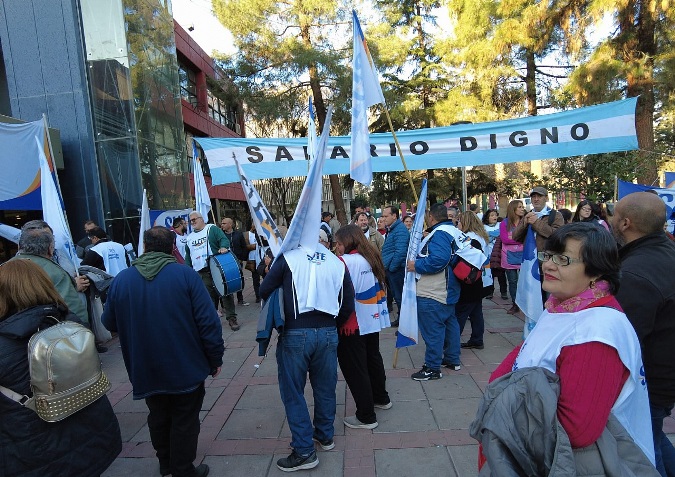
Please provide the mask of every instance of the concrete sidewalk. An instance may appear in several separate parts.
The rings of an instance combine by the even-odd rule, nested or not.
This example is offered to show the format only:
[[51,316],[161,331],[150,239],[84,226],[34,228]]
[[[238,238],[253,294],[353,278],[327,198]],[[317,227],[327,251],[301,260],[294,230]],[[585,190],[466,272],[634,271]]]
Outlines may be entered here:
[[[354,430],[343,426],[342,418],[355,412],[354,402],[340,373],[337,388],[337,414],[335,424],[335,448],[329,452],[317,451],[320,462],[316,468],[299,474],[311,476],[340,477],[344,476],[415,477],[442,475],[468,477],[477,475],[477,443],[468,434],[468,428],[475,415],[480,397],[494,368],[521,339],[523,320],[505,313],[511,304],[495,296],[493,300],[484,300],[485,331],[485,350],[462,350],[462,370],[453,372],[443,367],[443,379],[419,383],[410,378],[411,373],[422,368],[424,352],[424,343],[399,350],[397,368],[392,367],[395,345],[395,328],[380,332],[381,350],[387,371],[387,388],[394,405],[391,409],[377,411],[379,426],[373,430]],[[275,338],[266,358],[259,357],[255,336],[259,307],[256,303],[248,273],[245,297],[251,304],[247,307],[236,306],[241,330],[233,333],[224,321],[225,352],[222,373],[215,379],[207,378],[197,459],[195,464],[205,462],[211,467],[211,476],[278,476],[287,474],[276,468],[276,460],[289,454],[290,435],[278,389],[275,355]],[[115,339],[108,343],[109,351],[101,356],[104,368],[113,386],[108,394],[120,423],[124,445],[122,452],[103,477],[159,476],[159,469],[150,440],[146,422],[147,410],[144,401],[134,401],[118,343]],[[675,420],[670,417],[665,425],[667,432],[675,432]],[[306,396],[312,413],[312,396],[308,382]],[[468,324],[462,340],[466,341],[471,330]]]

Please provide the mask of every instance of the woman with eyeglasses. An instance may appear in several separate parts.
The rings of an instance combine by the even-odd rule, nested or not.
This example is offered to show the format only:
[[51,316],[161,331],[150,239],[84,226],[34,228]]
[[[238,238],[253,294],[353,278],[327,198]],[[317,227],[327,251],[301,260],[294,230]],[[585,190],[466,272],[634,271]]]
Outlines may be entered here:
[[609,227],[606,221],[602,220],[598,215],[594,213],[594,208],[599,208],[595,204],[588,200],[582,200],[578,205],[571,222],[587,222],[592,223],[603,226],[607,230],[609,230]]
[[[543,288],[551,294],[535,327],[525,340],[510,353],[492,374],[486,395],[491,395],[497,386],[505,386],[505,381],[514,382],[534,368],[542,368],[554,375],[548,381],[559,387],[559,395],[549,404],[555,412],[550,413],[553,422],[529,421],[531,428],[524,432],[526,440],[537,440],[541,430],[548,436],[556,434],[555,427],[546,429],[546,425],[561,425],[569,440],[577,466],[584,457],[577,449],[594,452],[593,444],[604,450],[613,447],[604,432],[616,433],[623,429],[624,441],[629,448],[614,448],[619,465],[633,466],[633,459],[641,460],[645,466],[636,475],[653,475],[654,450],[646,386],[640,346],[635,331],[614,296],[619,287],[620,267],[616,243],[606,230],[589,223],[575,223],[562,226],[547,239],[545,251],[537,253],[542,266]],[[483,449],[488,462],[498,462],[500,458],[497,448],[483,441]],[[544,457],[530,455],[528,465],[545,468]],[[543,393],[525,404],[529,412],[541,404]],[[519,417],[516,405],[508,410],[510,422],[518,422]],[[532,397],[532,392],[524,387],[525,381],[518,381],[522,393]],[[519,437],[513,435],[502,444],[512,447]],[[510,376],[496,382],[497,378],[512,372]],[[533,475],[549,475],[535,471]],[[488,423],[484,414],[482,424]],[[601,472],[593,475],[610,475]],[[547,444],[538,442],[536,447]]]

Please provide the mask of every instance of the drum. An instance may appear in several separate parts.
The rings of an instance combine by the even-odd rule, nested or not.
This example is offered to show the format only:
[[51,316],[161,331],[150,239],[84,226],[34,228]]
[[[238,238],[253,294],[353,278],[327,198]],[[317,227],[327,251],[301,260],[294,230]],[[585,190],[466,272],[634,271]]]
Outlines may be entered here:
[[231,252],[217,255],[209,257],[209,266],[212,278],[217,291],[220,296],[226,296],[242,290],[242,276],[239,263]]

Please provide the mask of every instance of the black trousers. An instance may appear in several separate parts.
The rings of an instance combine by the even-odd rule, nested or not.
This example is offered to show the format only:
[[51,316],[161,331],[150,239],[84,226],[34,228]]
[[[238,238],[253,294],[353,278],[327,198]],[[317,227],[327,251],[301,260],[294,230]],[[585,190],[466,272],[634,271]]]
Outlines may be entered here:
[[353,335],[347,336],[339,335],[337,354],[340,367],[354,399],[356,406],[356,416],[359,421],[370,424],[377,421],[374,404],[386,404],[391,401],[386,390],[386,378],[384,366],[379,347],[379,333],[373,333],[361,336],[358,331]]
[[205,393],[203,382],[197,389],[189,393],[179,394],[161,394],[151,396],[145,399],[149,411],[148,424],[152,444],[155,450],[162,471],[170,471],[173,477],[181,477],[193,475],[195,468],[193,464],[195,460],[200,429],[199,413],[201,409]]

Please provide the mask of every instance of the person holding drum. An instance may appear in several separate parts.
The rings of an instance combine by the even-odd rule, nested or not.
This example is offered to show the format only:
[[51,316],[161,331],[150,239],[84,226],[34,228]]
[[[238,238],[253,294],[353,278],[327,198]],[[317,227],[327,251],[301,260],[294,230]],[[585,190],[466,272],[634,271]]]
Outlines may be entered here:
[[[211,257],[229,253],[230,244],[223,231],[213,224],[206,224],[201,213],[195,211],[188,216],[193,231],[188,235],[186,249],[185,264],[192,267],[200,276],[217,310],[220,297],[219,291],[216,287],[208,262]],[[236,290],[231,292],[224,295],[222,302],[228,324],[233,331],[238,331],[240,327],[237,321],[233,294]],[[237,270],[239,269],[235,259],[231,256]]]

